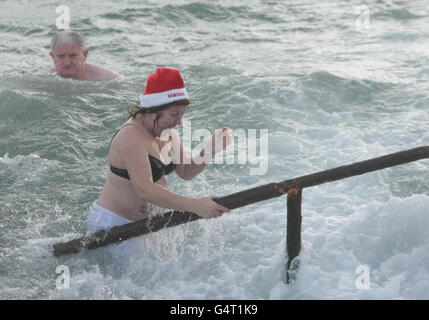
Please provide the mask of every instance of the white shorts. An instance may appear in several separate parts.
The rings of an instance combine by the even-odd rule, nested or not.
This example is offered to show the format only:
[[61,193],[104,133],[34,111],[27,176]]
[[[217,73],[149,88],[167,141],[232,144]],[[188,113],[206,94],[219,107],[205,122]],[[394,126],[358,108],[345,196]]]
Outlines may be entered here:
[[121,217],[110,211],[100,206],[95,202],[91,206],[88,216],[87,235],[91,234],[100,230],[111,229],[112,227],[119,226],[133,222]]

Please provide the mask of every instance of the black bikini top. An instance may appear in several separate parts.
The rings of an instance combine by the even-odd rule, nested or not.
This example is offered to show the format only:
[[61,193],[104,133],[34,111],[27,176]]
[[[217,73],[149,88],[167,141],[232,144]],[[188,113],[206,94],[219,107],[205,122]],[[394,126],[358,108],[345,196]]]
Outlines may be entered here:
[[[151,168],[153,181],[155,182],[162,178],[165,175],[167,175],[174,171],[177,165],[172,162],[166,165],[160,160],[150,155],[148,156]],[[110,166],[111,172],[121,177],[126,179],[130,179],[127,169],[123,169],[117,168],[111,165]],[[134,124],[126,124],[117,130],[113,137],[112,137],[111,141],[109,145],[109,149],[110,151],[110,146],[114,138],[119,131],[121,129],[126,126],[131,125],[136,125]]]

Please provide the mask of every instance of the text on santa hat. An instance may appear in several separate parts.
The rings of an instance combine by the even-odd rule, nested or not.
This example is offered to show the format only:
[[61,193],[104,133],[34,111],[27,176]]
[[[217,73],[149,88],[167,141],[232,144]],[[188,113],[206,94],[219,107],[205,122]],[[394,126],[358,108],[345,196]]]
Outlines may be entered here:
[[174,93],[168,94],[168,98],[173,98],[178,96],[182,96],[186,95],[182,92],[178,93]]

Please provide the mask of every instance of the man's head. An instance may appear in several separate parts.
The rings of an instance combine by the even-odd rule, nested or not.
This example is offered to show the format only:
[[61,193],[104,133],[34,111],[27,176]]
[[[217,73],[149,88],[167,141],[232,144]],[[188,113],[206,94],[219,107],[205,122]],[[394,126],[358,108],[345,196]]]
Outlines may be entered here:
[[52,40],[50,55],[52,58],[56,69],[60,76],[70,78],[68,77],[76,78],[83,70],[88,52],[85,46],[85,42],[80,33],[73,31],[61,31],[56,34]]

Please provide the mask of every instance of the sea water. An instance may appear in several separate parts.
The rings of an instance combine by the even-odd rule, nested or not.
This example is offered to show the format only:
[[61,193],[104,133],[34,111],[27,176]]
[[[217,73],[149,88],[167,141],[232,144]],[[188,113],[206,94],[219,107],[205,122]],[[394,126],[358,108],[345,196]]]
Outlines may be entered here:
[[[175,192],[191,197],[222,196],[272,182],[277,182],[387,154],[429,144],[429,31],[429,12],[426,1],[237,1],[125,1],[117,2],[75,1],[67,5],[71,28],[81,32],[87,38],[88,62],[98,64],[121,74],[119,79],[106,82],[82,82],[60,78],[45,72],[52,66],[48,47],[64,12],[56,9],[64,3],[48,0],[35,2],[25,1],[1,1],[0,20],[0,267],[0,299],[429,299],[429,160],[424,160],[302,190],[302,246],[299,271],[292,283],[286,284],[286,198],[280,197],[234,210],[218,219],[198,221],[135,238],[117,245],[55,258],[52,252],[52,244],[83,236],[86,231],[87,211],[102,189],[108,168],[107,146],[115,131],[127,118],[127,111],[135,104],[144,88],[147,76],[161,66],[181,69],[192,103],[183,120],[192,124],[192,131],[211,132],[225,126],[243,133],[249,143],[253,132],[256,139],[256,158],[250,156],[248,145],[235,146],[231,157],[213,164],[192,181],[182,181],[176,176],[168,176],[169,187]],[[194,134],[190,148],[198,149],[204,139]]]

